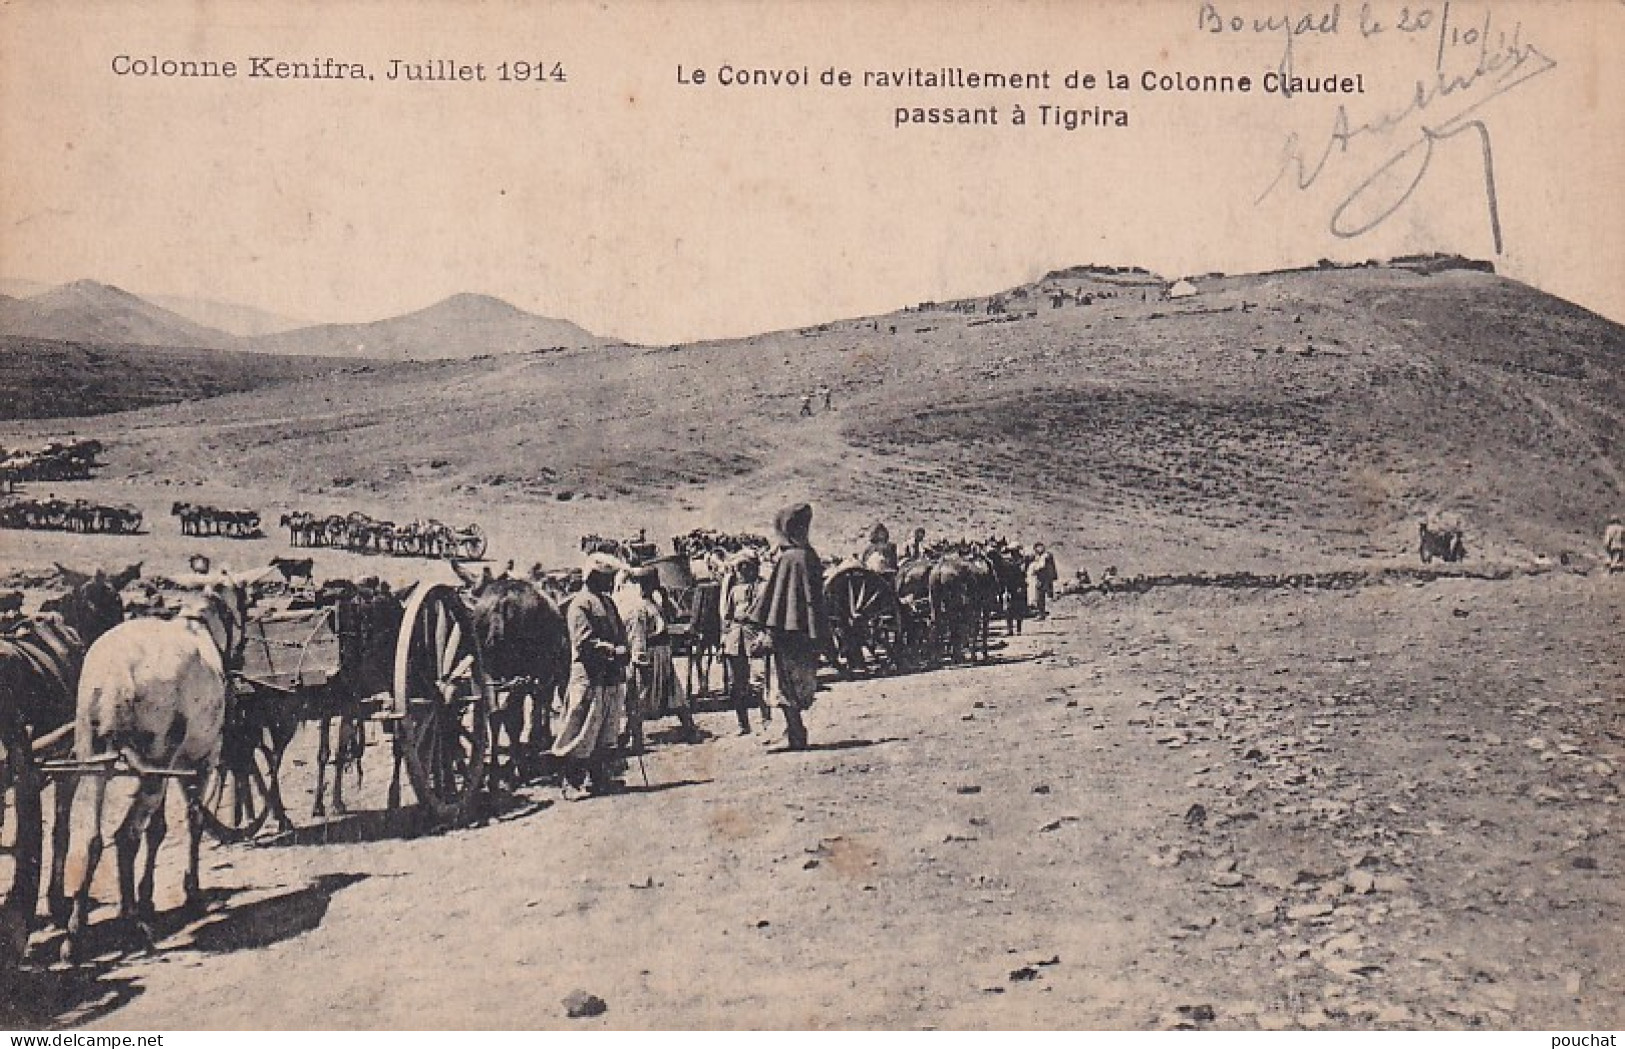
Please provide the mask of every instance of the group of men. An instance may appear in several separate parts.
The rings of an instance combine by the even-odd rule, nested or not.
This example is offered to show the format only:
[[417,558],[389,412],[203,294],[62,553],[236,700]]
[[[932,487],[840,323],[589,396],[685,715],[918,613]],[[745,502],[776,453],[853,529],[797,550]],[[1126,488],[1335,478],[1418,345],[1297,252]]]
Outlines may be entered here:
[[[562,763],[562,790],[567,800],[624,789],[625,749],[641,750],[643,722],[668,712],[678,713],[686,739],[698,738],[688,701],[673,669],[668,630],[672,615],[652,566],[632,570],[614,556],[600,552],[587,556],[582,589],[571,598],[565,610],[573,661],[562,716],[556,724],[552,755]],[[723,597],[723,653],[729,668],[729,688],[743,733],[750,731],[749,709],[760,702],[757,690],[769,691],[784,720],[787,748],[800,751],[809,745],[804,715],[816,698],[818,657],[831,639],[824,608],[822,563],[810,542],[811,506],[799,503],[780,512],[774,521],[780,547],[769,577],[761,582],[759,560],[749,551],[737,555],[732,566],[735,581]],[[767,690],[756,661],[770,655],[774,688]],[[624,574],[630,582],[617,601],[617,582]],[[764,722],[772,715],[762,702]]]
[[[630,568],[610,553],[594,552],[585,559],[583,585],[565,607],[573,664],[551,754],[562,762],[562,789],[567,799],[624,789],[625,752],[642,753],[644,722],[675,712],[686,740],[698,739],[689,698],[674,670],[669,631],[674,614],[653,566]],[[762,579],[760,557],[748,548],[734,555],[728,564],[730,582],[721,596],[722,646],[729,692],[742,734],[751,733],[751,709],[759,709],[766,728],[776,707],[783,719],[785,743],[791,751],[809,747],[805,715],[816,699],[819,658],[833,640],[825,609],[823,563],[810,541],[812,507],[802,502],[778,512],[774,524],[779,546],[769,574]],[[1058,575],[1053,557],[1040,542],[1025,565],[1031,614],[1044,615]],[[896,569],[897,552],[883,525],[876,525],[864,562],[878,549]],[[925,553],[925,530],[916,529],[902,556],[918,558]]]

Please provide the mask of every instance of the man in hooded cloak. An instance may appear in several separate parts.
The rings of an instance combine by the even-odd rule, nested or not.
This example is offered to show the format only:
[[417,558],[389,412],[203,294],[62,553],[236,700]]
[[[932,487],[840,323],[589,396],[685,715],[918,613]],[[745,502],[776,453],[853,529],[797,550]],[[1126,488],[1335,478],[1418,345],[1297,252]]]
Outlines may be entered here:
[[813,704],[817,689],[816,674],[820,653],[830,644],[831,632],[825,615],[822,562],[809,541],[812,508],[804,502],[780,511],[774,522],[779,538],[779,552],[770,575],[745,618],[770,633],[775,679],[774,702],[784,713],[789,749],[805,750],[808,740],[802,714]]

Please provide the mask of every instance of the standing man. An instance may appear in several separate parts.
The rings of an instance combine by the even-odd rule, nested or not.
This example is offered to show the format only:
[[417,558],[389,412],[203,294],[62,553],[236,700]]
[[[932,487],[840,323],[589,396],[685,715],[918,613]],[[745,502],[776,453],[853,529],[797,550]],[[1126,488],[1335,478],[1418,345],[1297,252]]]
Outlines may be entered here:
[[625,679],[630,653],[622,620],[610,596],[618,573],[626,566],[608,554],[594,553],[586,559],[583,588],[568,603],[566,616],[573,659],[563,713],[551,753],[563,763],[562,791],[566,801],[582,798],[584,786],[593,793],[607,793],[625,786],[616,776],[616,742],[625,714]]
[[691,712],[691,700],[683,683],[676,673],[672,656],[669,626],[676,616],[670,600],[660,588],[657,570],[653,565],[644,565],[630,572],[630,585],[622,589],[616,601],[625,629],[631,659],[626,702],[628,731],[634,752],[642,754],[644,747],[644,724],[674,713],[681,723],[684,741],[698,742],[699,734]]
[[832,409],[832,389],[826,384],[821,384],[817,391],[822,400],[822,408],[827,411]]
[[1620,516],[1616,515],[1610,518],[1604,534],[1604,545],[1608,560],[1608,572],[1611,574],[1625,570],[1625,525]]
[[746,619],[770,632],[775,678],[774,700],[785,716],[789,750],[806,750],[808,739],[803,716],[817,696],[816,674],[820,653],[831,641],[831,632],[825,615],[822,564],[809,541],[812,508],[804,503],[781,510],[774,521],[780,544],[772,574],[758,595]]
[[765,640],[760,630],[745,620],[761,589],[759,557],[749,550],[738,555],[732,566],[734,581],[722,598],[721,615],[723,626],[721,649],[727,672],[728,690],[736,712],[741,736],[751,733],[749,707],[760,704],[764,725],[772,718],[765,700],[765,678],[759,671],[762,665],[757,658],[765,649]]
[[1053,556],[1045,547],[1043,543],[1035,543],[1032,558],[1027,567],[1028,595],[1028,603],[1031,614],[1038,618],[1047,618],[1047,603],[1053,592],[1058,572]]
[[877,523],[872,529],[869,536],[869,544],[864,551],[860,561],[865,568],[878,573],[887,574],[895,572],[898,566],[898,553],[896,545],[889,540],[889,533],[883,523]]
[[910,542],[904,547],[904,560],[917,560],[923,557],[925,545],[925,529],[917,527],[914,531]]
[[812,405],[813,399],[813,394],[804,394],[801,396],[800,413],[800,417],[809,417],[813,415],[813,409]]

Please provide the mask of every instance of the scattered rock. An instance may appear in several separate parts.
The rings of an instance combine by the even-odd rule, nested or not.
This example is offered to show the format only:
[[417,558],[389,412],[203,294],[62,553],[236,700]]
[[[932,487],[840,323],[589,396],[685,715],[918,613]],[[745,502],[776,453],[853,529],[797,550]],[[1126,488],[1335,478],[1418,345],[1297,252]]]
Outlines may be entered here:
[[1200,826],[1206,823],[1207,815],[1207,809],[1200,803],[1195,803],[1190,806],[1184,817],[1185,823],[1190,826]]
[[1330,915],[1334,908],[1328,903],[1307,903],[1293,906],[1287,909],[1286,916],[1289,920],[1298,921],[1311,919]]
[[1578,855],[1573,857],[1571,863],[1574,868],[1586,870],[1596,870],[1598,866],[1596,859],[1588,855]]
[[1376,1022],[1392,1024],[1408,1024],[1414,1022],[1415,1017],[1409,1008],[1403,1005],[1391,1005],[1383,1008],[1376,1012],[1373,1018]]
[[1024,966],[1010,972],[1009,976],[1010,982],[1023,982],[1036,980],[1040,975],[1037,969],[1031,966]]
[[602,998],[581,990],[575,990],[562,1000],[569,1018],[585,1018],[598,1016],[607,1012],[607,1004]]
[[1345,883],[1349,891],[1358,894],[1369,894],[1376,891],[1376,876],[1366,871],[1356,870],[1350,872],[1346,879]]
[[963,785],[956,788],[956,793],[962,795],[972,795],[979,794],[982,789],[979,785]]
[[1177,1007],[1176,1011],[1183,1016],[1193,1021],[1200,1022],[1212,1022],[1216,1017],[1215,1008],[1210,1004],[1182,1005]]
[[1213,875],[1212,884],[1218,887],[1233,888],[1242,886],[1246,880],[1241,874],[1234,871],[1226,871]]

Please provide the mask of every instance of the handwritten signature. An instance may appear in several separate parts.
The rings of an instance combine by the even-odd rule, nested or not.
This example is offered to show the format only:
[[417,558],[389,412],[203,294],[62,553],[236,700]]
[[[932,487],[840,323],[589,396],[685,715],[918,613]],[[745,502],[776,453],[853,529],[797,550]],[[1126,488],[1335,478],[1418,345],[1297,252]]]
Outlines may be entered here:
[[[1417,79],[1412,97],[1402,108],[1356,124],[1344,104],[1337,107],[1330,132],[1318,153],[1294,131],[1286,137],[1279,172],[1254,203],[1261,203],[1290,176],[1299,190],[1309,190],[1331,168],[1334,154],[1346,154],[1360,143],[1397,140],[1397,149],[1384,159],[1341,201],[1330,218],[1329,229],[1338,238],[1353,239],[1381,225],[1410,199],[1427,174],[1438,146],[1459,136],[1475,137],[1481,147],[1486,205],[1496,254],[1502,254],[1503,246],[1490,131],[1479,113],[1486,105],[1558,65],[1535,46],[1521,41],[1521,22],[1510,32],[1496,31],[1492,46],[1493,12],[1487,12],[1482,25],[1465,32],[1451,21],[1451,2],[1445,0],[1434,68],[1428,76]],[[1454,72],[1445,58],[1454,44],[1458,52],[1463,39],[1477,47],[1476,61],[1465,72]]]

